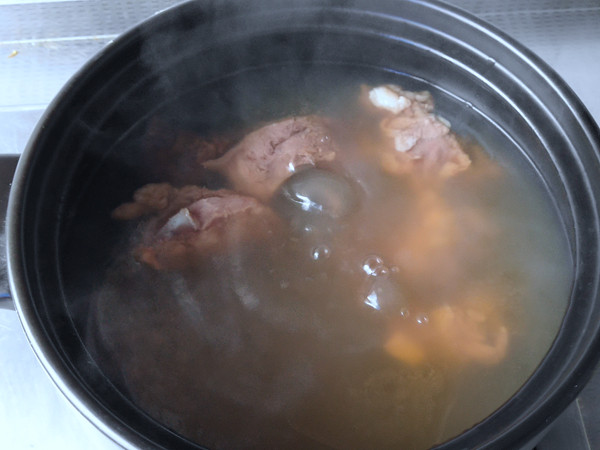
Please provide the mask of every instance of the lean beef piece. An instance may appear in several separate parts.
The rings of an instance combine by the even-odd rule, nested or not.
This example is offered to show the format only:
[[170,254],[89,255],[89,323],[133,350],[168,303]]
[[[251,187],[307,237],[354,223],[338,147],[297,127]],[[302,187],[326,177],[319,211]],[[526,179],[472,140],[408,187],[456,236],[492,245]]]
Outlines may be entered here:
[[148,185],[141,188],[134,194],[134,201],[120,206],[113,211],[113,217],[124,220],[136,218],[146,214],[154,214],[143,226],[141,243],[134,251],[137,260],[158,270],[177,270],[197,265],[204,257],[229,250],[241,243],[268,237],[276,233],[280,225],[280,220],[272,210],[252,197],[242,195],[223,189],[214,191],[196,186],[187,186],[177,189],[165,183]]
[[257,198],[264,201],[268,200],[283,181],[289,177],[300,165],[313,165],[320,161],[331,161],[335,158],[337,149],[334,141],[331,137],[331,129],[327,119],[316,116],[303,116],[290,118],[267,125],[249,134],[220,158],[203,163],[206,168],[219,172],[226,176],[234,190]]
[[433,114],[433,100],[429,92],[408,92],[395,85],[385,85],[368,90],[368,104],[386,114],[379,124],[384,135],[394,145],[384,146],[381,156],[382,168],[389,173],[401,175],[406,174],[438,175],[444,178],[451,177],[468,168],[471,162],[469,157],[463,150],[455,137],[450,131],[450,124],[444,119]]

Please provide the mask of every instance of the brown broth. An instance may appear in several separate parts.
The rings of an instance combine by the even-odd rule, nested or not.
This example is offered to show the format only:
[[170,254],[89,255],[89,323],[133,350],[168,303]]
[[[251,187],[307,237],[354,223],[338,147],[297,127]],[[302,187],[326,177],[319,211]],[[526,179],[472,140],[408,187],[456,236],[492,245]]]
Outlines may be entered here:
[[[513,168],[494,160],[478,145],[465,139],[462,144],[474,163],[463,173],[443,183],[395,177],[382,172],[374,149],[363,145],[344,154],[342,164],[334,166],[360,188],[359,209],[329,229],[289,226],[285,234],[274,241],[250,243],[213,256],[202,267],[177,273],[158,273],[125,259],[110,274],[97,303],[97,346],[102,348],[105,370],[143,410],[172,429],[210,448],[388,448],[423,449],[451,438],[486,417],[510,398],[533,372],[554,340],[566,305],[572,268],[562,230],[542,190]],[[355,111],[347,128],[360,131],[367,119]],[[485,351],[501,346],[501,329],[506,330],[507,350],[488,355]],[[357,136],[355,142],[369,142],[368,138]]]

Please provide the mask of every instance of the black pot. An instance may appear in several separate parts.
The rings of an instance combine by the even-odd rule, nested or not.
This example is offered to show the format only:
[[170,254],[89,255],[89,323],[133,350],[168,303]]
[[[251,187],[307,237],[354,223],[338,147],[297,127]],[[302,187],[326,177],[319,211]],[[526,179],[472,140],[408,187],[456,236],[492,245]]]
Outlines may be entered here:
[[[507,150],[503,157],[512,160],[544,186],[564,224],[574,265],[574,278],[568,310],[552,348],[526,384],[493,415],[439,448],[526,448],[532,446],[544,430],[576,396],[589,378],[599,356],[600,306],[598,294],[600,166],[598,128],[573,93],[553,71],[524,48],[486,24],[454,8],[433,2],[377,0],[280,2],[265,0],[259,6],[246,2],[189,2],[155,16],[115,41],[73,78],[50,106],[20,160],[10,196],[7,229],[11,291],[26,332],[39,359],[66,397],[101,430],[123,446],[190,448],[197,447],[140,411],[101,371],[85,346],[80,317],[86,317],[87,299],[112,257],[111,250],[122,237],[108,214],[137,187],[154,179],[136,143],[147,120],[158,110],[167,111],[173,119],[196,129],[218,129],[222,124],[250,121],[254,107],[286,91],[293,80],[296,89],[305,89],[316,70],[333,74],[341,70],[417,88],[425,87],[433,91],[441,112],[460,105],[465,117],[454,118],[460,129],[483,143],[495,142]],[[276,118],[283,112],[274,102],[266,114]],[[198,114],[198,101],[214,106]],[[227,107],[239,103],[239,95],[245,95],[242,108]]]

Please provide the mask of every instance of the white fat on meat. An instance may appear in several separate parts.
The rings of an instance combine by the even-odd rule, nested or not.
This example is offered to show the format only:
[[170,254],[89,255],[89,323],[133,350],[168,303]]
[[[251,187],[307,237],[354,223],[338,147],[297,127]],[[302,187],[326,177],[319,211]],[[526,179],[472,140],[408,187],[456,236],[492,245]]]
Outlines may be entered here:
[[434,103],[431,95],[428,91],[416,92],[406,91],[396,85],[385,85],[370,89],[368,95],[371,105],[387,114],[380,122],[381,133],[391,142],[390,148],[384,148],[381,152],[381,165],[386,172],[398,175],[410,174],[437,175],[443,178],[451,177],[468,168],[471,162],[450,129],[450,123],[445,119],[433,113]]
[[411,100],[400,92],[399,91],[396,86],[390,85],[382,86],[371,89],[369,93],[369,98],[371,102],[375,107],[384,109],[395,114],[399,113],[411,105]]
[[189,208],[182,208],[179,212],[172,216],[158,232],[156,236],[168,238],[175,233],[185,231],[195,231],[199,229],[199,225],[190,213]]
[[[158,270],[176,270],[194,266],[203,259],[212,255],[229,251],[239,243],[256,241],[273,235],[280,227],[279,219],[272,210],[254,198],[225,190],[212,191],[204,190],[203,197],[184,207],[169,217],[163,215],[154,218],[146,223],[142,245],[136,248],[135,255],[138,260]],[[161,222],[165,225],[157,227]]]

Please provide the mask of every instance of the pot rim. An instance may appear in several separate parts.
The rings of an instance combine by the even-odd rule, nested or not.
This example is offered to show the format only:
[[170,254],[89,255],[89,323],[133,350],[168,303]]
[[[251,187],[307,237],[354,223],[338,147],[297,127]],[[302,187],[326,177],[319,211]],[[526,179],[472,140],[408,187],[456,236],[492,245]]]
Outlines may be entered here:
[[[39,136],[43,133],[58,109],[69,101],[73,90],[80,88],[90,74],[100,70],[104,62],[138,40],[145,32],[166,28],[174,15],[193,13],[198,2],[193,0],[171,7],[127,31],[93,57],[68,81],[48,107],[36,127],[18,164],[10,194],[6,225],[7,235],[8,272],[11,291],[19,317],[27,337],[39,361],[62,393],[85,417],[103,433],[123,447],[151,445],[148,439],[131,428],[97,402],[92,395],[66,367],[65,362],[53,344],[51,338],[39,325],[38,311],[33,306],[30,289],[26,276],[21,245],[23,200],[27,195],[29,183],[28,174],[35,163]],[[600,132],[589,112],[571,89],[554,70],[531,51],[493,26],[460,9],[437,1],[423,0],[407,0],[407,2],[448,16],[460,22],[462,26],[471,27],[489,35],[544,79],[563,101],[594,149],[596,159],[600,153]],[[512,429],[519,438],[528,439],[539,433],[573,401],[591,375],[591,370],[600,358],[600,325],[593,325],[595,341],[591,342],[584,356],[578,359],[569,376],[562,381],[562,385],[553,389],[552,395],[539,405],[538,412],[529,414],[522,422],[513,424]],[[484,448],[505,447],[508,443],[501,439],[494,439],[483,444]],[[294,3],[274,2],[282,5],[281,10],[295,11],[301,8]],[[450,448],[458,443],[460,436],[442,444],[438,448]],[[303,3],[303,7],[319,5],[323,2],[311,0]],[[384,0],[376,4],[384,8],[389,3]],[[540,410],[554,411],[543,416]],[[508,401],[518,401],[518,394]],[[497,415],[498,411],[483,421],[484,422]]]

